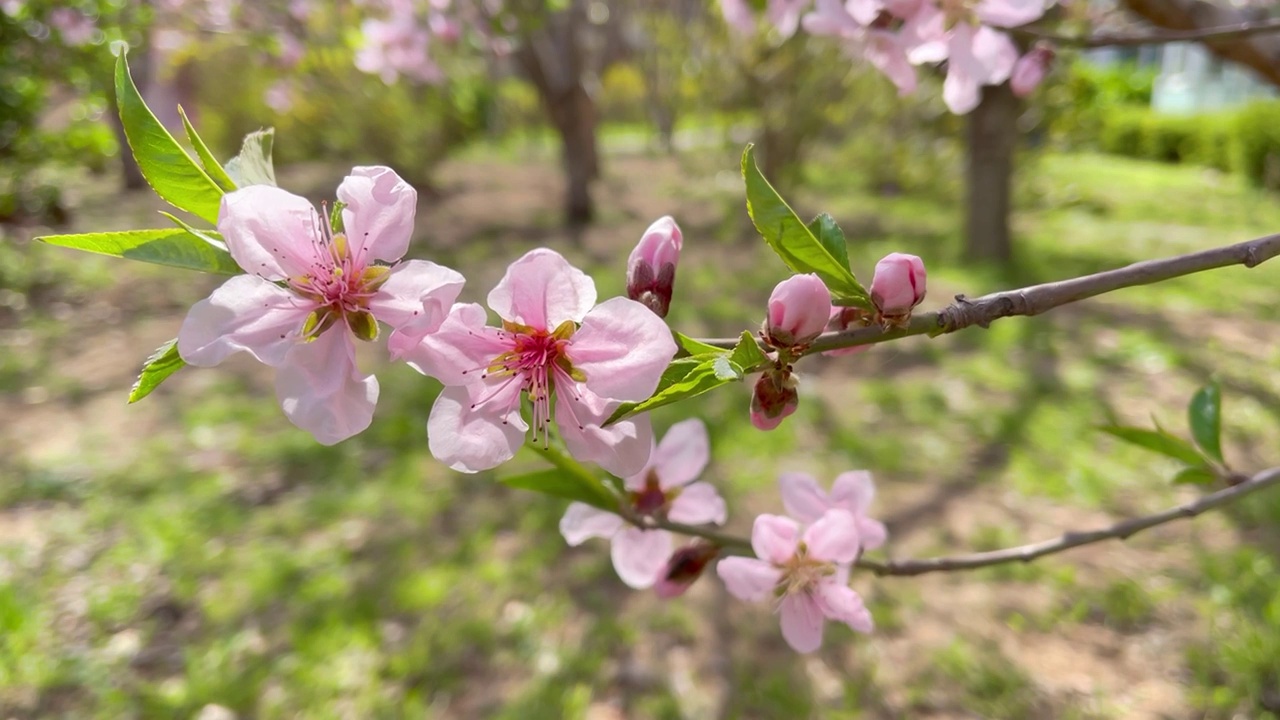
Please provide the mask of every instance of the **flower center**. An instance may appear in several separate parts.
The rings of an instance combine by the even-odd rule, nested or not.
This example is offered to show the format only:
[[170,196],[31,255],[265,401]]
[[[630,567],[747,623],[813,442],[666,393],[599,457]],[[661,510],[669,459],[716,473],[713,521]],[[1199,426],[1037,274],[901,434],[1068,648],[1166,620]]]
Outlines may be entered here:
[[345,233],[334,233],[326,212],[319,218],[320,232],[312,247],[313,260],[304,274],[290,278],[285,282],[292,291],[317,306],[305,321],[302,330],[303,337],[311,342],[342,319],[357,338],[370,341],[376,339],[378,332],[377,321],[368,309],[368,303],[389,276],[390,267],[367,264],[362,253],[352,254]]
[[551,421],[551,406],[553,391],[571,385],[573,381],[584,382],[586,378],[581,371],[573,368],[566,351],[576,327],[574,321],[564,321],[551,333],[546,330],[504,321],[504,329],[510,336],[512,348],[494,358],[486,369],[484,377],[491,375],[507,376],[522,383],[522,388],[533,404],[533,429],[535,441],[541,433],[544,442],[548,441],[547,431]]
[[678,489],[674,489],[668,492],[662,490],[656,473],[651,469],[646,477],[644,488],[638,491],[632,491],[628,493],[629,499],[633,507],[639,514],[652,517],[664,514],[678,493]]
[[808,593],[815,589],[823,580],[836,572],[836,567],[834,563],[818,560],[808,557],[807,548],[802,541],[793,556],[778,567],[783,572],[774,591],[777,595],[782,596],[798,593]]

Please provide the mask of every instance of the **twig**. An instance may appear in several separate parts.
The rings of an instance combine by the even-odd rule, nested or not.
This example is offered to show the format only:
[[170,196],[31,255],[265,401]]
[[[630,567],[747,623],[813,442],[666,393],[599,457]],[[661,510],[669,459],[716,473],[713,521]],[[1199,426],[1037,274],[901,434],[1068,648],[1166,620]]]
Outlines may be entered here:
[[1048,41],[1060,45],[1087,48],[1148,45],[1187,41],[1207,42],[1248,37],[1253,35],[1280,32],[1280,18],[1271,18],[1264,20],[1223,26],[1177,31],[1148,32],[1129,34],[1104,34],[1089,36],[1062,35],[1043,31],[1033,27],[1016,28],[1011,32],[1031,39]]
[[[958,295],[953,303],[941,310],[913,316],[907,328],[883,329],[879,327],[865,327],[824,334],[812,342],[804,354],[877,343],[904,337],[927,334],[933,336],[950,333],[972,326],[988,327],[991,322],[1004,317],[1037,315],[1057,307],[1124,288],[1150,284],[1207,270],[1239,264],[1251,268],[1280,255],[1280,233],[1236,244],[1163,259],[1138,262],[1125,267],[1070,279],[990,294],[974,299]],[[728,350],[739,341],[735,338],[699,339],[704,343]]]
[[1098,530],[1070,532],[1051,540],[988,552],[924,559],[881,562],[861,559],[855,565],[883,576],[914,576],[927,573],[967,570],[1014,562],[1029,562],[1038,558],[1086,545],[1113,539],[1125,539],[1141,531],[1176,520],[1195,517],[1213,508],[1237,501],[1248,495],[1280,483],[1280,466],[1263,471],[1240,483],[1158,513],[1126,520]]

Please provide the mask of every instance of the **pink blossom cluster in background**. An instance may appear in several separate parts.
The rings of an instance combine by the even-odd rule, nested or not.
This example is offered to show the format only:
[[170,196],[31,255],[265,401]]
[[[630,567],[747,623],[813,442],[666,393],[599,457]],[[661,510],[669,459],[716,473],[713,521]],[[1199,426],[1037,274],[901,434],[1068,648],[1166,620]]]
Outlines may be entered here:
[[[977,106],[983,85],[998,85],[1012,79],[1014,92],[1027,95],[1044,77],[1054,54],[1046,47],[1038,47],[1021,57],[1011,37],[1000,29],[1023,26],[1042,17],[1055,0],[768,0],[763,19],[786,38],[801,28],[811,34],[838,38],[852,56],[864,58],[890,78],[904,95],[917,87],[916,66],[946,62],[943,99],[952,112],[965,115]],[[757,20],[746,0],[719,0],[722,13],[730,27],[743,34],[756,32]]]

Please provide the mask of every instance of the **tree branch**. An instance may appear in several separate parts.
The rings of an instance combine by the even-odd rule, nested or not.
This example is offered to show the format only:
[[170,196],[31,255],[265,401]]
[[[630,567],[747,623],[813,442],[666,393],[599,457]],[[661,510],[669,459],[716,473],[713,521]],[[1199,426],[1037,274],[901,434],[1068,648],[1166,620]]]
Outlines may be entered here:
[[[1070,279],[990,294],[972,300],[958,294],[952,304],[940,310],[913,316],[906,328],[863,327],[821,335],[804,351],[805,355],[836,349],[878,343],[909,336],[947,334],[976,325],[985,328],[992,322],[1003,317],[1037,315],[1057,307],[1124,288],[1155,283],[1216,268],[1239,265],[1251,268],[1280,255],[1280,233],[1236,244],[1163,259],[1138,262],[1125,267]],[[735,338],[699,339],[704,343],[726,349],[732,348],[739,340]]]
[[[1208,2],[1204,0],[1121,0],[1126,8],[1154,25],[1177,31],[1194,31],[1204,28],[1224,27],[1248,21],[1258,21],[1258,16],[1263,13],[1222,2]],[[1251,68],[1270,83],[1280,86],[1280,36],[1261,35],[1254,37],[1230,40],[1213,39],[1205,41],[1206,47],[1216,55],[1242,64]]]
[[1241,38],[1270,33],[1280,33],[1280,17],[1261,21],[1245,22],[1222,26],[1169,31],[1165,32],[1124,34],[1103,34],[1091,36],[1062,35],[1043,31],[1034,27],[1012,28],[1014,34],[1034,40],[1042,40],[1065,46],[1088,48],[1147,45],[1189,41],[1204,42]]
[[861,558],[855,565],[881,576],[914,576],[928,573],[967,570],[1014,562],[1029,562],[1038,558],[1086,545],[1113,539],[1123,540],[1141,531],[1176,520],[1195,517],[1213,508],[1237,501],[1246,496],[1280,483],[1280,466],[1263,471],[1240,483],[1158,513],[1126,520],[1098,530],[1070,532],[1051,540],[988,552],[924,559],[880,562]]

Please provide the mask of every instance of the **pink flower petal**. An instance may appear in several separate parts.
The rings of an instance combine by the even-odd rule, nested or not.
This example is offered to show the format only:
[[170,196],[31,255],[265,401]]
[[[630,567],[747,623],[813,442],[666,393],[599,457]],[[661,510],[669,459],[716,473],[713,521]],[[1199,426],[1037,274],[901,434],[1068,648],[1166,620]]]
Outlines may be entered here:
[[495,328],[486,326],[488,316],[481,305],[470,303],[454,305],[436,332],[426,335],[418,344],[406,347],[409,338],[392,336],[389,345],[394,358],[403,358],[412,367],[425,375],[436,378],[447,386],[467,385],[481,381],[481,377],[495,358],[514,347],[508,335]]
[[651,395],[677,349],[670,330],[660,318],[639,303],[626,298],[616,297],[602,303],[589,311],[582,320],[582,325],[573,336],[566,352],[573,366],[585,374],[587,387],[598,396],[614,400],[641,401]]
[[983,23],[1004,27],[1015,27],[1029,23],[1042,17],[1046,11],[1046,0],[980,0],[974,9],[975,13]]
[[821,647],[823,636],[824,617],[816,601],[808,593],[789,594],[782,599],[780,609],[780,621],[783,637],[794,650],[800,653],[813,652]]
[[1007,34],[982,25],[974,32],[972,46],[973,55],[986,71],[981,80],[985,85],[997,85],[1006,81],[1010,76],[1019,56],[1018,51],[1011,38]]
[[[510,459],[523,444],[528,426],[520,416],[517,394],[513,403],[490,402],[472,410],[473,400],[466,387],[446,387],[435,401],[428,422],[429,449],[435,458],[457,471],[471,473],[493,468]],[[518,384],[510,383],[519,393]]]
[[612,538],[625,524],[620,516],[579,502],[572,502],[559,523],[560,532],[570,546],[577,546],[592,538]]
[[874,628],[873,620],[862,599],[856,592],[844,584],[832,581],[819,584],[815,590],[814,598],[822,614],[827,618],[847,624],[856,631],[869,634]]
[[865,514],[869,509],[874,499],[875,489],[871,473],[864,470],[843,472],[835,478],[831,489],[830,498],[833,503],[839,503],[846,509],[855,514]]
[[754,558],[740,557],[728,557],[719,561],[716,568],[717,573],[730,593],[738,599],[749,602],[757,602],[771,597],[781,576],[781,571],[766,562]]
[[863,516],[857,516],[857,525],[860,544],[863,550],[873,550],[883,546],[887,539],[887,527],[879,521]]
[[776,515],[762,514],[755,519],[751,538],[752,548],[758,558],[776,564],[782,564],[794,556],[800,537],[800,525],[790,518]]
[[940,62],[948,58],[948,39],[945,15],[931,2],[924,2],[919,5],[917,12],[906,20],[900,31],[900,39],[907,52],[910,63],[917,65]]
[[405,349],[414,347],[428,334],[437,330],[445,319],[465,282],[464,276],[451,269],[425,260],[411,260],[394,265],[380,288],[370,300],[369,309],[377,319],[390,325],[394,330],[387,346]]
[[398,260],[407,252],[412,234],[417,204],[417,192],[390,168],[382,166],[354,167],[337,189],[337,199],[347,205],[341,213],[352,256],[365,264],[375,259],[391,262]]
[[311,433],[321,444],[332,445],[361,432],[370,425],[379,392],[377,380],[371,375],[362,375],[356,367],[351,337],[344,329],[335,328],[322,334],[314,341],[295,345],[279,368],[276,379],[276,392],[286,416],[297,426]]
[[834,509],[829,511],[805,530],[803,538],[811,557],[818,560],[834,562],[838,564],[850,563],[856,558],[860,548],[856,518],[845,509]]
[[305,274],[318,257],[321,219],[314,207],[305,199],[273,186],[254,185],[223,195],[217,225],[233,259],[247,272],[275,281]]
[[696,525],[712,523],[723,524],[727,518],[727,511],[725,502],[714,486],[706,482],[697,482],[684,487],[672,503],[667,517],[674,522]]
[[688,484],[697,478],[704,470],[709,460],[709,440],[705,424],[699,418],[690,418],[672,425],[654,450],[651,461],[658,476],[660,487],[665,490]]
[[884,8],[884,4],[879,0],[847,0],[845,4],[848,13],[860,24],[868,26],[875,22],[881,12]]
[[598,464],[613,475],[624,478],[638,473],[644,468],[653,445],[652,428],[647,414],[632,417],[601,428],[617,403],[605,404],[588,390],[579,388],[557,388],[555,422],[567,449],[577,459]]
[[206,367],[216,365],[235,352],[246,351],[265,364],[276,367],[284,362],[287,352],[299,343],[301,328],[313,308],[287,290],[255,275],[239,275],[229,279],[206,299],[195,304],[187,314],[178,335],[178,350],[183,359],[191,365]]
[[802,473],[785,473],[778,478],[783,503],[788,515],[804,523],[812,523],[821,517],[832,505],[831,499],[812,476]]
[[566,320],[580,322],[595,304],[597,295],[594,281],[553,250],[541,248],[529,252],[511,264],[503,278],[489,294],[487,300],[489,307],[504,319],[542,330],[553,330]]
[[643,530],[633,527],[626,527],[612,537],[611,557],[616,571],[625,584],[636,589],[648,588],[654,584],[663,570],[672,551],[673,543],[671,534],[663,530]]
[[[917,86],[917,78],[915,70],[908,57],[904,46],[899,37],[891,33],[882,31],[870,31],[864,51],[864,57],[875,67],[887,76],[896,86],[900,95],[907,95],[913,93]],[[835,353],[849,354],[867,349],[869,345],[840,351],[828,351],[828,355]]]
[[981,98],[981,87],[986,78],[987,70],[973,54],[973,27],[965,23],[959,23],[954,28],[948,44],[949,51],[948,70],[943,89],[944,102],[953,113],[960,115],[966,114],[978,106]]

